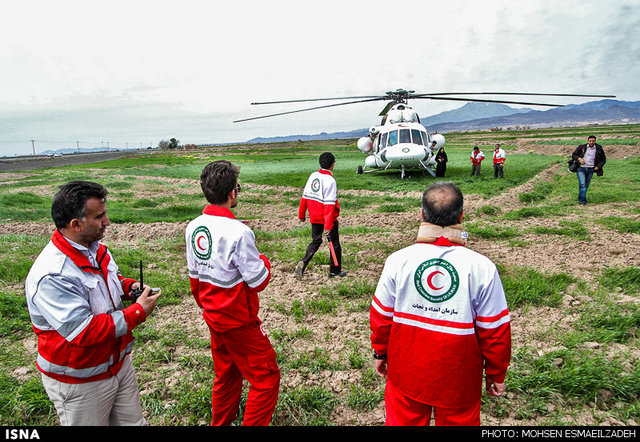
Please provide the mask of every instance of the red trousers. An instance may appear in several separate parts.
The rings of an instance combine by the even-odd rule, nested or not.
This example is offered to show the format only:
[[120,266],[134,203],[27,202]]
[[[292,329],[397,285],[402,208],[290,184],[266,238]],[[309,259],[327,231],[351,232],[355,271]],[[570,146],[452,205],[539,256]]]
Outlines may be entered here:
[[211,338],[211,346],[215,375],[212,394],[212,425],[230,425],[237,417],[241,398],[243,378],[247,379],[250,385],[242,425],[267,426],[270,422],[278,398],[280,379],[280,372],[276,362],[276,354],[260,324],[239,327],[219,334],[210,328]]
[[397,390],[387,381],[385,393],[386,426],[426,426],[430,425],[431,415],[433,411],[435,424],[438,426],[476,426],[480,425],[480,401],[476,404],[463,408],[453,408],[437,407],[419,402],[407,397]]

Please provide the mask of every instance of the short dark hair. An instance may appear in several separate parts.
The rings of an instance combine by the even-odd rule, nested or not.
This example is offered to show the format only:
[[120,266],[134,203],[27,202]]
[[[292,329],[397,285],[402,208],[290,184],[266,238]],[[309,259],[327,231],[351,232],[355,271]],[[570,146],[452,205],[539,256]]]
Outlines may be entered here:
[[453,182],[440,181],[429,185],[423,194],[422,201],[422,209],[425,222],[441,226],[443,227],[458,224],[463,211],[463,195],[461,191]]
[[335,159],[334,155],[330,152],[325,152],[320,155],[319,159],[319,163],[322,169],[328,169],[332,166],[331,165],[335,163]]
[[101,185],[94,182],[75,180],[60,186],[58,191],[54,196],[51,208],[51,212],[56,228],[61,229],[67,227],[73,219],[79,219],[86,216],[86,203],[89,198],[97,198],[105,201],[108,191]]
[[237,184],[237,180],[239,173],[239,168],[232,163],[226,160],[220,160],[209,163],[205,166],[200,177],[200,184],[206,199],[209,203],[219,205],[226,202],[231,191],[235,189]]
[[596,139],[596,136],[595,135],[592,135],[588,136],[588,139]]

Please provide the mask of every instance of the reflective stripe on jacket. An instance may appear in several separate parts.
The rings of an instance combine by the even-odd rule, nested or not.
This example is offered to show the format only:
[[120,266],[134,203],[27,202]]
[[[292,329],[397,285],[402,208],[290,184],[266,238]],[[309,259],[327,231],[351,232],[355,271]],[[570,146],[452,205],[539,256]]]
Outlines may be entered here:
[[486,257],[441,237],[434,243],[418,243],[397,251],[387,258],[375,292],[370,311],[371,339],[373,349],[379,354],[386,354],[388,362],[388,382],[405,395],[425,404],[453,408],[474,404],[481,399],[483,371],[497,382],[504,382],[511,355],[510,318],[502,285],[495,265]]
[[340,207],[337,198],[337,185],[331,171],[323,169],[311,174],[306,183],[300,203],[298,218],[305,219],[306,212],[308,209],[310,222],[316,224],[323,224],[325,230],[331,230],[335,221],[338,217],[340,212]]
[[259,253],[255,244],[255,235],[248,226],[237,220],[230,210],[218,206],[210,205],[203,210],[203,214],[188,224],[185,234],[187,264],[192,293],[198,305],[202,308],[205,321],[215,331],[222,332],[238,327],[259,322],[258,315],[259,305],[258,292],[266,287],[270,279],[270,264],[266,257]]
[[125,308],[121,299],[135,281],[120,276],[118,268],[106,246],[100,244],[97,249],[97,266],[92,265],[86,256],[76,249],[56,230],[51,240],[35,261],[26,279],[25,290],[32,325],[38,340],[37,367],[45,374],[62,382],[71,383],[81,383],[94,381],[110,377],[118,373],[125,355],[131,352],[133,341],[131,330],[146,319],[145,311],[137,303]]

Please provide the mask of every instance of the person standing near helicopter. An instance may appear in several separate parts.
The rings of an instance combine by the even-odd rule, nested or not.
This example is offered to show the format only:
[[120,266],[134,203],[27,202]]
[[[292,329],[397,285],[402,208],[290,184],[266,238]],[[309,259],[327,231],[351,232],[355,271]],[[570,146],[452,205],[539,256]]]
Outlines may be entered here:
[[480,176],[481,164],[482,160],[485,158],[485,154],[481,151],[478,146],[474,146],[470,159],[472,163],[471,177],[475,175],[479,177]]
[[332,172],[335,165],[335,156],[329,152],[323,152],[319,158],[320,170],[311,174],[306,183],[300,203],[298,218],[300,222],[304,222],[306,218],[306,212],[309,211],[309,219],[312,225],[312,241],[308,246],[304,257],[297,265],[295,271],[295,277],[300,280],[307,266],[321,245],[323,232],[333,248],[334,259],[330,259],[329,278],[337,276],[342,277],[347,275],[341,268],[341,247],[339,239],[338,219],[340,208],[337,198],[337,184]]
[[443,146],[442,148],[441,146],[436,155],[436,177],[444,177],[446,170],[446,165],[448,158]]
[[503,169],[504,164],[506,155],[504,151],[499,143],[495,144],[495,149],[493,155],[494,178],[504,178],[504,174]]

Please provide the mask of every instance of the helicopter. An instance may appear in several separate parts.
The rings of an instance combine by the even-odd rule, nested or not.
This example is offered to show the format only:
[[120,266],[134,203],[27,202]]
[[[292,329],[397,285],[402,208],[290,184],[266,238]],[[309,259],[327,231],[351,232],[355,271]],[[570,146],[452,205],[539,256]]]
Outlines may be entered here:
[[416,94],[414,90],[397,89],[381,95],[302,99],[251,103],[251,105],[260,105],[294,103],[320,101],[356,100],[312,107],[236,120],[234,123],[345,105],[377,101],[389,101],[379,114],[382,119],[379,125],[372,126],[367,136],[360,137],[357,143],[357,148],[366,155],[364,166],[359,165],[356,170],[356,174],[394,169],[399,169],[401,180],[406,176],[407,171],[415,169],[425,171],[435,177],[436,155],[439,149],[445,145],[445,138],[442,134],[429,132],[426,127],[421,124],[419,114],[407,104],[409,99],[421,99],[477,102],[556,107],[560,107],[564,105],[544,103],[476,98],[469,98],[465,96],[476,95],[550,96],[616,98],[612,95],[501,92],[456,92],[422,93]]

